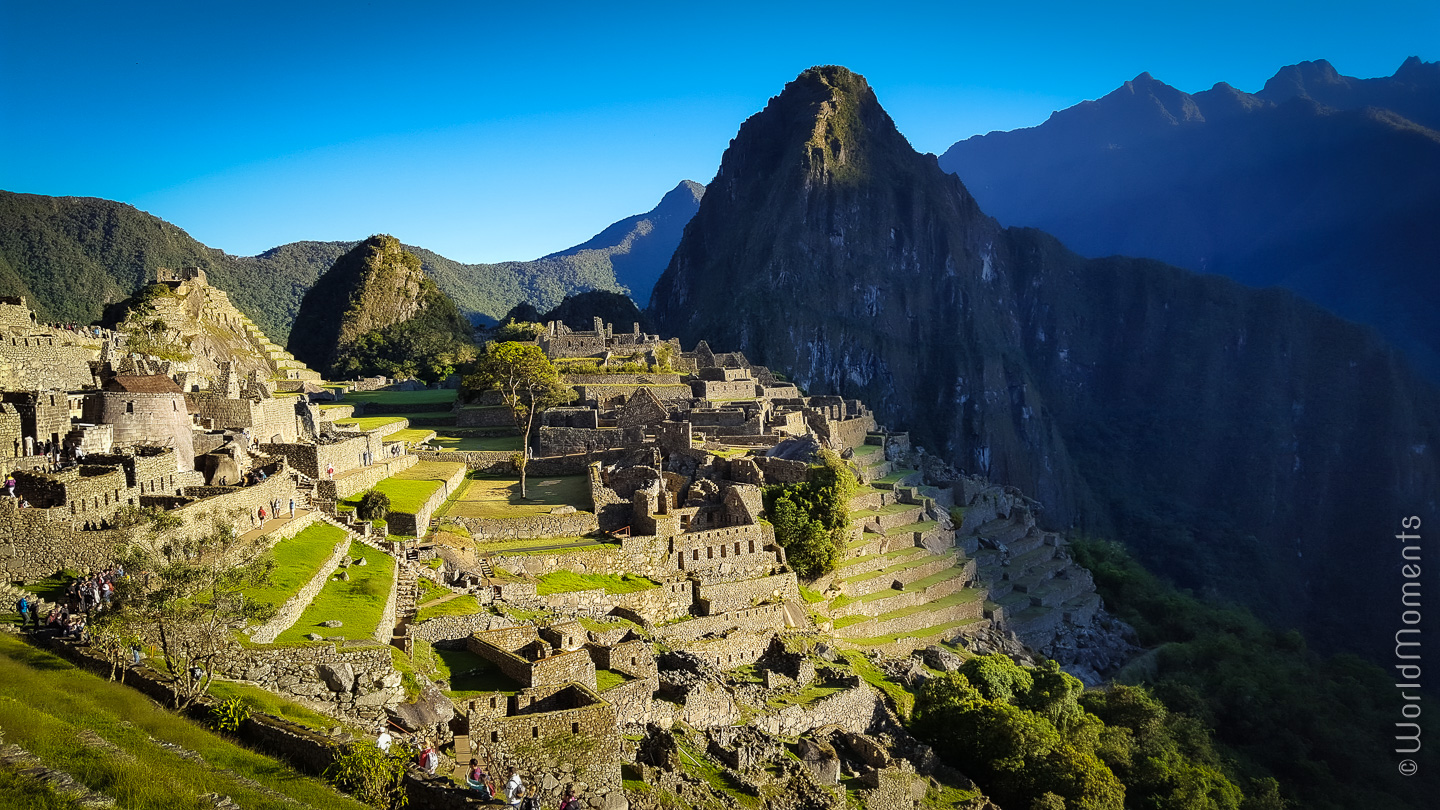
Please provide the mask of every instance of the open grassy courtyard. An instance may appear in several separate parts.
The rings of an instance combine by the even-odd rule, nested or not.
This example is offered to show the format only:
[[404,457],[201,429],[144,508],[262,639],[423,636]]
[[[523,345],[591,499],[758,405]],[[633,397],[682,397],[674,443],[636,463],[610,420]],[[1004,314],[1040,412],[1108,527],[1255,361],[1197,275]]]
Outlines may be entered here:
[[473,477],[464,492],[444,509],[442,517],[496,518],[515,518],[548,513],[557,506],[570,505],[581,511],[590,511],[592,507],[587,476],[528,476],[526,497],[521,499],[518,477]]
[[[359,543],[352,543],[349,554],[352,559],[362,557],[367,561],[365,566],[352,565],[343,570],[348,572],[349,581],[340,581],[332,578],[314,599],[294,625],[280,634],[276,642],[304,642],[306,634],[315,633],[328,637],[335,636],[356,640],[370,639],[377,628],[389,596],[395,562],[388,554]],[[322,627],[320,623],[329,620],[341,620],[341,627]]]

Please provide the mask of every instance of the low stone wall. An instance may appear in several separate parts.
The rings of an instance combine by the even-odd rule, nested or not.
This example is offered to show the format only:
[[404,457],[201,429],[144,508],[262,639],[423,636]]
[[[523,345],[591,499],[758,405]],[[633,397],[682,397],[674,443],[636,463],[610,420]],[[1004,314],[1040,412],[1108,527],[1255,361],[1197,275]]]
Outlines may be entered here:
[[798,583],[793,571],[780,574],[735,582],[720,582],[696,585],[696,602],[704,615],[714,615],[742,609],[768,602],[799,601]]
[[656,637],[671,645],[687,643],[712,634],[726,634],[737,631],[756,633],[782,630],[785,626],[785,609],[783,604],[772,604],[709,616],[694,618],[684,621],[657,627],[655,631]]
[[269,621],[252,630],[249,635],[253,643],[271,644],[279,634],[293,625],[315,597],[326,584],[340,562],[347,554],[352,542],[350,532],[344,532],[327,558],[313,577],[278,608],[274,617]]
[[675,649],[691,653],[711,663],[720,670],[728,670],[755,663],[769,648],[774,637],[774,633],[733,632],[721,638],[698,640],[675,644]]
[[[591,384],[576,386],[582,401],[596,401],[604,405],[620,401],[628,401],[638,390],[637,386],[612,384]],[[682,384],[664,385],[646,386],[660,401],[692,399],[694,395],[690,386]]]
[[583,374],[562,373],[562,380],[565,384],[574,386],[583,385],[605,386],[610,385],[681,385],[681,374],[658,372],[652,373]]
[[808,706],[792,705],[775,714],[756,717],[754,724],[772,734],[793,737],[820,727],[832,725],[853,733],[868,733],[874,728],[888,725],[889,714],[880,696],[867,685],[862,682],[851,688],[825,697]]
[[252,682],[281,694],[294,696],[304,701],[324,704],[331,711],[371,723],[384,716],[384,707],[404,702],[400,673],[395,670],[389,647],[336,648],[333,643],[318,643],[311,645],[264,648],[236,647],[219,671],[227,678]]
[[659,687],[658,677],[653,676],[629,681],[604,692],[601,696],[615,707],[618,724],[631,728],[644,728],[649,722],[654,722],[661,717],[669,718],[671,713],[668,708],[658,713],[654,710],[655,704],[654,696]]
[[459,517],[450,517],[445,520],[463,526],[476,540],[524,539],[553,537],[557,538],[578,537],[593,534],[600,530],[595,513],[578,511],[564,514],[550,514],[498,519]]
[[404,560],[396,559],[392,568],[392,578],[386,603],[372,636],[377,643],[388,644],[393,636],[396,623],[399,578],[402,566],[410,564]]
[[688,615],[692,601],[692,585],[687,581],[682,580],[653,588],[622,594],[610,594],[601,588],[551,594],[539,598],[548,606],[587,614],[598,617],[606,615],[614,611],[624,616],[637,617],[645,622],[654,623],[669,621]]
[[753,457],[752,460],[764,474],[767,484],[789,484],[802,483],[808,480],[810,467],[807,463],[803,462],[777,458],[759,457]]
[[367,467],[363,467],[350,474],[334,480],[322,478],[316,481],[316,495],[318,499],[339,502],[370,489],[384,479],[413,467],[419,460],[416,456],[409,454],[399,456],[377,458],[375,463]]
[[456,427],[503,427],[514,428],[515,424],[513,413],[507,406],[494,406],[484,407],[471,406],[463,407],[456,412]]
[[487,613],[479,613],[465,616],[440,616],[409,626],[408,631],[413,638],[430,642],[459,640],[468,638],[471,634],[514,625],[512,620]]

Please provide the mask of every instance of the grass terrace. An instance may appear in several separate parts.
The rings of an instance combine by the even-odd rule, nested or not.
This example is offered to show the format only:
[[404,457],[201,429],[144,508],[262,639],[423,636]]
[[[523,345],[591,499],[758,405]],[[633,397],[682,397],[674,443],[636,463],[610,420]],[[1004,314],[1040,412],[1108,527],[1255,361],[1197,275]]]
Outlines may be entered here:
[[527,497],[520,498],[518,478],[476,475],[469,480],[469,486],[440,513],[442,517],[490,518],[499,519],[524,517],[549,513],[555,506],[570,505],[581,511],[592,510],[588,477],[583,475],[546,477],[530,476],[527,480]]
[[523,447],[522,437],[518,435],[504,436],[481,436],[462,434],[458,431],[442,430],[435,431],[435,437],[430,443],[445,451],[521,451]]
[[984,620],[971,618],[967,618],[928,627],[881,636],[865,638],[857,638],[847,639],[848,643],[860,646],[877,646],[894,642],[904,639],[919,639],[933,637]]
[[[15,638],[0,635],[0,727],[4,727],[6,742],[16,744],[36,755],[44,765],[69,773],[88,788],[115,799],[119,807],[140,810],[166,810],[206,806],[205,794],[223,793],[242,807],[263,810],[290,810],[296,806],[329,810],[362,810],[366,806],[333,790],[318,779],[301,775],[282,762],[240,746],[158,706],[146,695],[79,669],[54,655],[34,649]],[[10,780],[0,782],[0,806],[33,808],[77,806],[60,802],[52,803],[32,789]],[[193,759],[165,746],[175,746],[199,756]]]
[[884,485],[893,485],[910,476],[915,475],[918,471],[911,469],[906,470],[897,470],[888,475],[871,482],[873,486]]
[[537,594],[542,596],[551,594],[603,588],[610,594],[626,594],[659,587],[659,583],[639,575],[579,574],[567,571],[556,571],[537,578]]
[[399,442],[418,443],[426,441],[436,434],[433,430],[418,428],[407,428],[392,433],[385,437],[387,442]]
[[423,606],[428,602],[442,599],[446,600],[433,605],[422,607],[417,612],[416,623],[442,616],[456,616],[473,615],[482,611],[482,607],[473,595],[461,593],[436,585],[424,577],[418,577],[419,592],[416,605]]
[[610,670],[597,668],[596,672],[597,676],[597,691],[603,692],[621,685],[633,679],[623,673],[615,672]]
[[903,525],[890,530],[886,532],[887,537],[908,533],[925,532],[934,528],[938,525],[938,521],[923,521],[919,522]]
[[914,504],[894,503],[875,509],[870,509],[859,511],[854,511],[850,513],[851,520],[867,520],[868,518],[898,513],[919,508]]
[[[276,638],[277,643],[304,642],[306,634],[315,633],[328,637],[337,636],[353,640],[369,640],[378,626],[388,598],[395,562],[388,554],[357,542],[352,544],[348,553],[351,558],[364,558],[368,563],[364,566],[351,565],[347,569],[350,581],[330,580],[293,625]],[[320,627],[320,621],[339,620],[344,624],[340,627]]]
[[252,601],[278,606],[283,603],[314,577],[346,532],[328,523],[317,523],[308,527],[292,538],[281,540],[271,551],[275,564],[268,584],[246,590],[246,596]]
[[253,711],[268,714],[297,724],[324,734],[336,726],[345,724],[336,718],[323,714],[297,702],[287,699],[267,690],[245,684],[223,681],[215,681],[209,691],[211,696],[220,700],[239,698]]
[[428,655],[430,668],[440,677],[448,680],[451,686],[450,697],[461,700],[491,692],[513,694],[522,689],[521,685],[502,673],[490,662],[467,650],[434,649],[428,642],[416,641],[415,656]]
[[453,403],[458,393],[457,389],[444,389],[432,390],[409,391],[380,390],[359,392],[354,391],[344,394],[343,404],[366,403],[389,405],[423,404],[428,405]]
[[862,458],[868,461],[876,461],[880,459],[871,458],[877,454],[883,454],[883,449],[880,445],[862,444],[853,448],[853,453],[855,457]]
[[[450,462],[421,461],[408,469],[380,481],[373,488],[387,495],[391,502],[390,511],[414,515],[456,470],[458,463]],[[357,507],[364,493],[360,493],[340,503],[340,508],[348,511]]]
[[393,416],[375,416],[373,417],[362,417],[338,420],[333,423],[337,428],[354,431],[370,431],[391,424],[404,421],[403,417]]

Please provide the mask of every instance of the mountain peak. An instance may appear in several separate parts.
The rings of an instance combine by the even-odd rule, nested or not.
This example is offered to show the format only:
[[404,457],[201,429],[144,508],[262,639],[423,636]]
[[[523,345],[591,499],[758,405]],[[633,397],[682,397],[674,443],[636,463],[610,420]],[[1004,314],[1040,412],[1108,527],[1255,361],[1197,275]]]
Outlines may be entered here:
[[1310,98],[1321,101],[1333,90],[1347,87],[1353,80],[1339,74],[1327,60],[1319,59],[1282,67],[1256,95],[1265,100],[1278,104],[1295,97]]

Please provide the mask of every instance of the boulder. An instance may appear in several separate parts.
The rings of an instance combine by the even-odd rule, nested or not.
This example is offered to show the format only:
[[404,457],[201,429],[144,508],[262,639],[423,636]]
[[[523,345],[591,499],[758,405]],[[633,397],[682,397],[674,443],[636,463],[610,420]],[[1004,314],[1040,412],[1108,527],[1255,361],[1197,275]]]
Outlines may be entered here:
[[324,637],[317,633],[307,633],[304,637],[308,640],[313,641],[322,641]]
[[958,655],[947,649],[937,645],[930,645],[923,651],[923,658],[926,665],[934,669],[946,672],[958,671],[964,662]]
[[806,738],[801,738],[797,744],[797,753],[802,763],[821,785],[838,785],[840,773],[840,761],[834,749],[829,745]]
[[443,723],[448,723],[455,714],[455,708],[451,700],[432,684],[426,683],[416,701],[386,707],[386,712],[395,723],[408,732],[414,732]]
[[356,559],[354,565],[363,567],[368,565],[368,559],[363,557]]
[[336,692],[348,692],[352,690],[355,680],[355,673],[353,668],[348,662],[320,664],[317,668],[317,673],[331,691]]
[[326,620],[319,623],[319,626],[330,628],[334,628],[343,626],[343,622],[340,620]]

